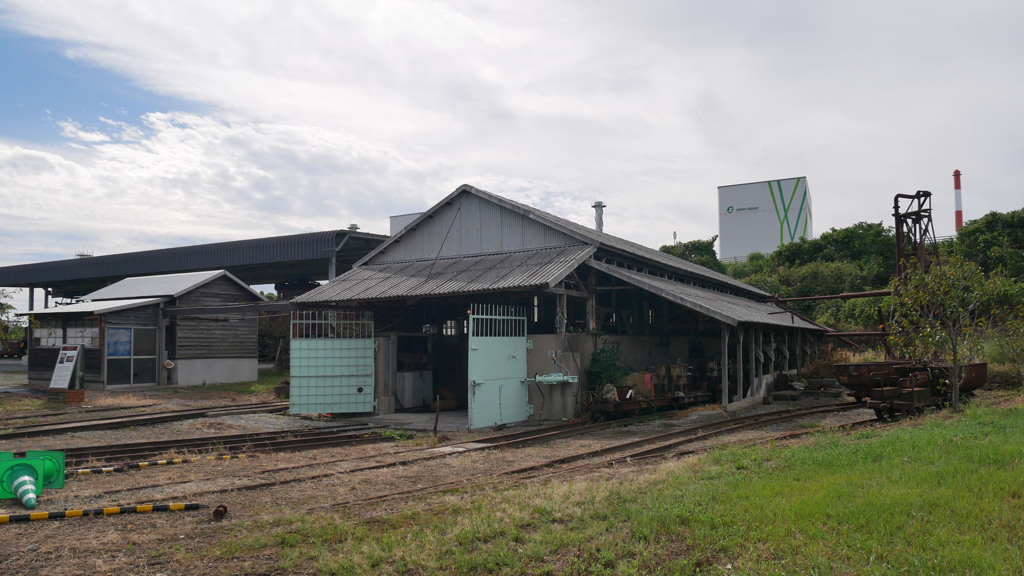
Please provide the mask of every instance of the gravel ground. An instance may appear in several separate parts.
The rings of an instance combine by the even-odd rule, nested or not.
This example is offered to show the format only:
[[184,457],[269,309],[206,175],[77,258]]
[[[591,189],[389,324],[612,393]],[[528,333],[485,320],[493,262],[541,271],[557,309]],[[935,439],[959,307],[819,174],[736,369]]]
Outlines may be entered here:
[[[267,455],[237,460],[201,462],[149,468],[128,473],[71,477],[63,489],[42,491],[38,511],[192,501],[208,505],[206,510],[30,522],[0,525],[0,574],[240,574],[275,573],[273,558],[242,557],[215,564],[203,564],[194,553],[213,542],[227,542],[243,536],[236,527],[298,513],[329,514],[374,521],[410,507],[429,506],[446,495],[395,499],[369,504],[351,505],[361,499],[401,490],[425,490],[434,485],[461,480],[471,484],[493,478],[493,473],[725,417],[717,406],[664,415],[655,421],[514,449],[469,451],[418,463],[352,473],[353,468],[393,461],[397,454],[422,450],[487,434],[447,433],[440,440],[425,433],[405,441]],[[18,451],[288,429],[339,423],[271,414],[248,414],[189,420],[141,427],[75,433],[46,438],[0,441],[0,451]],[[89,404],[115,406],[158,403],[142,410],[176,409],[191,406],[264,401],[272,398],[215,393],[166,391],[138,393],[88,392]],[[866,410],[810,418],[775,427],[779,431],[831,425],[865,418]],[[586,473],[606,475],[634,474],[634,465],[595,469]],[[0,514],[18,514],[26,512],[15,500],[2,500]],[[758,430],[732,436],[732,440],[757,440],[772,431]],[[18,387],[17,375],[0,372],[0,387]],[[229,511],[222,522],[214,521],[210,511],[222,504]],[[748,412],[775,410],[787,405],[749,406]],[[274,488],[247,490],[245,486],[276,481]]]

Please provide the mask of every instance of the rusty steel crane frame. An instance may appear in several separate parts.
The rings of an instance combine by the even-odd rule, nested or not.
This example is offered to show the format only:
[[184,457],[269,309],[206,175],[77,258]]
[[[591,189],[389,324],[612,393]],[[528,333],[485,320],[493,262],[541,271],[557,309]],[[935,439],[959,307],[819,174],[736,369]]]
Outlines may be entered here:
[[[912,256],[925,271],[933,263],[938,263],[939,259],[938,245],[933,227],[931,200],[932,192],[920,190],[913,194],[897,194],[894,198],[894,208],[897,261],[897,276],[901,278],[905,277],[908,265],[907,259]],[[905,210],[901,210],[900,199],[910,200],[910,204]]]

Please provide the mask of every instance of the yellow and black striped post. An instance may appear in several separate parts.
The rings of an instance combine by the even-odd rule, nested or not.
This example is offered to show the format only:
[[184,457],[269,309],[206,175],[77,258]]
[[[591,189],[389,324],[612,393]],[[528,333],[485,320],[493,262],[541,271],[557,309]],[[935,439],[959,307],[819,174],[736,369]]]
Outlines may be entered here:
[[37,520],[60,519],[93,516],[106,516],[123,514],[177,511],[190,511],[208,508],[208,505],[196,503],[173,503],[169,504],[110,507],[88,509],[66,510],[58,512],[43,512],[9,515],[0,515],[0,524]]
[[86,468],[69,470],[64,473],[66,477],[81,475],[116,473],[126,472],[129,470],[146,468],[150,467],[171,465],[197,462],[205,460],[209,461],[220,460],[245,459],[250,456],[242,454],[240,455],[229,455],[198,457],[182,458],[130,463],[111,467]]

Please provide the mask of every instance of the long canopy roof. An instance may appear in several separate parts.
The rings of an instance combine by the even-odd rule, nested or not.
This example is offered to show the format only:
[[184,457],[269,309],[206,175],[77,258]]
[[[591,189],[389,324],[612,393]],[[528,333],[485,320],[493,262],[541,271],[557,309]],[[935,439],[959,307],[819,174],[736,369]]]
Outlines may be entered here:
[[225,269],[247,285],[275,284],[295,280],[313,281],[329,279],[330,255],[334,253],[337,274],[348,270],[352,264],[383,242],[387,236],[348,230],[335,230],[216,243],[0,267],[0,287],[50,288],[55,296],[78,297],[128,277]]

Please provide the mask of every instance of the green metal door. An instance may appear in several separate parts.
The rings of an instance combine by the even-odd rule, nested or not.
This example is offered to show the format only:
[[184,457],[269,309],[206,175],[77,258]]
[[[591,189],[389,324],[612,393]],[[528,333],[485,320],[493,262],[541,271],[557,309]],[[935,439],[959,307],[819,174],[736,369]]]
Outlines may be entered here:
[[468,393],[468,406],[469,428],[474,429],[527,420],[532,412],[532,407],[528,402],[526,350],[527,343],[526,332],[527,319],[523,309],[509,306],[493,305],[472,305],[469,324]]
[[337,414],[374,412],[374,357],[372,313],[367,311],[337,310],[292,311],[291,335],[290,410],[291,414]]

